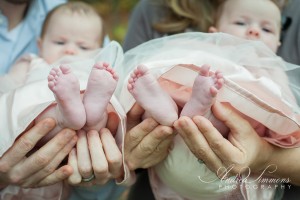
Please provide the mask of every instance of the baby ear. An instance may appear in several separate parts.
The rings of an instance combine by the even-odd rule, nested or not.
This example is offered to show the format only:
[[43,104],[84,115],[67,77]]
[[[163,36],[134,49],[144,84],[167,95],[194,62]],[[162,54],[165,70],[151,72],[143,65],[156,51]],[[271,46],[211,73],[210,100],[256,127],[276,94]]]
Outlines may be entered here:
[[218,32],[218,29],[216,27],[212,26],[210,26],[208,32],[210,33],[214,33]]

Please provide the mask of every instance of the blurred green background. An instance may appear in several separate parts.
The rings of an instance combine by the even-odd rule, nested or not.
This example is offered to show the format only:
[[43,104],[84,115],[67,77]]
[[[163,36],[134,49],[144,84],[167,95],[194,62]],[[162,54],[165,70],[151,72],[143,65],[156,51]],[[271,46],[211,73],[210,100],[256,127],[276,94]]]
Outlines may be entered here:
[[[139,0],[79,0],[90,4],[91,4],[99,13],[103,18],[105,22],[106,31],[109,36],[111,40],[115,40],[121,43],[121,45],[123,41],[127,30],[128,22],[132,10],[136,4]],[[72,1],[79,1],[77,0],[69,0]]]

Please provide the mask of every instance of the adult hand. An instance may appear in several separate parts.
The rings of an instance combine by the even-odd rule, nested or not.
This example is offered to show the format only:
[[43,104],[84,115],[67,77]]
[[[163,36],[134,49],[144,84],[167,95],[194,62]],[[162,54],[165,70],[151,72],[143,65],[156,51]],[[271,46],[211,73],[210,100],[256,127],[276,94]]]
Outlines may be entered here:
[[[114,178],[120,178],[124,173],[122,161],[122,154],[118,146],[114,137],[118,124],[118,118],[114,112],[109,112],[108,117],[107,128],[100,129],[100,132],[93,130],[86,132],[83,130],[78,130],[78,140],[77,144],[76,149],[73,149],[69,156],[69,163],[74,169],[74,173],[70,176],[68,180],[69,184],[73,185],[82,186],[103,185],[111,179]],[[91,177],[95,177],[88,181],[83,181],[84,179],[88,179]]]
[[274,147],[263,139],[258,136],[258,135],[248,122],[235,112],[234,108],[216,102],[213,106],[212,110],[216,118],[223,122],[230,130],[229,134],[227,139],[222,136],[217,129],[213,126],[209,120],[201,116],[196,116],[191,119],[187,117],[182,117],[174,123],[174,127],[182,137],[189,148],[197,158],[203,161],[209,169],[216,173],[218,177],[222,178],[224,175],[229,176],[236,175],[250,169],[253,172],[257,172],[262,170],[266,167],[268,160],[272,153]]
[[44,119],[20,136],[9,150],[6,151],[4,155],[0,159],[0,184],[4,186],[11,185],[17,185],[25,188],[38,187],[54,184],[63,180],[70,176],[73,171],[71,166],[65,165],[57,169],[58,166],[69,153],[76,143],[77,139],[75,132],[68,129],[65,129],[61,131],[52,139],[46,144],[28,157],[26,155],[34,148],[38,141],[55,127],[55,121],[52,119]]
[[142,114],[143,116],[144,110],[136,103],[129,112],[127,116],[127,132],[125,136],[124,151],[125,160],[127,165],[130,170],[134,170],[138,168],[147,168],[155,165],[163,160],[167,156],[173,140],[173,130],[171,127],[159,125],[156,121],[151,118],[146,119],[141,122]]
[[[116,143],[114,138],[109,130],[105,128],[102,128],[99,134],[97,131],[93,130],[86,132],[82,130],[78,131],[78,137],[79,137],[76,149],[73,149],[69,156],[69,163],[74,169],[74,173],[70,176],[68,180],[71,185],[87,186],[98,185],[103,185],[111,179],[114,178],[118,178],[123,175],[122,160],[122,155]],[[91,180],[84,183],[83,179],[87,179],[94,176],[96,176]]]

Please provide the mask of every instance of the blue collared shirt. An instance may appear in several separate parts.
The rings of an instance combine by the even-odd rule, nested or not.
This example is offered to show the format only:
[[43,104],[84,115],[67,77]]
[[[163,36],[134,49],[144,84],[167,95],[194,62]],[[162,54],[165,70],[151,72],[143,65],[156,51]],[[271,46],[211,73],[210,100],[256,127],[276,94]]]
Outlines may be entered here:
[[10,31],[8,31],[8,25],[6,17],[0,13],[0,75],[4,74],[8,72],[10,68],[19,57],[26,53],[33,53],[38,54],[37,41],[41,31],[42,24],[48,12],[56,6],[62,3],[66,3],[66,0],[33,0],[26,16],[20,24],[16,27]]

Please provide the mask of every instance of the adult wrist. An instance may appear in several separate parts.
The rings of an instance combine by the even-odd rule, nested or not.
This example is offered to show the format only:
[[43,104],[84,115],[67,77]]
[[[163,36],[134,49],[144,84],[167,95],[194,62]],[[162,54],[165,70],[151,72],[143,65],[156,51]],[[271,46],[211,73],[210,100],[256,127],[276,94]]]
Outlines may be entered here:
[[277,178],[281,176],[280,173],[278,175],[278,171],[281,171],[281,170],[277,168],[281,168],[282,167],[278,165],[279,160],[278,159],[282,156],[280,156],[282,149],[282,148],[269,143],[268,144],[269,148],[266,148],[265,150],[264,157],[264,162],[259,166],[260,168],[259,173],[263,173],[264,175]]
[[270,143],[263,139],[262,138],[263,143],[261,144],[263,148],[260,149],[260,153],[258,157],[254,159],[258,160],[257,161],[253,167],[251,167],[251,170],[256,173],[260,173],[264,171],[269,167],[275,164],[273,161],[276,160],[276,152],[278,151],[278,147]]

